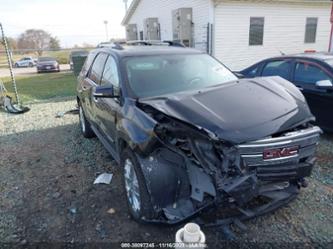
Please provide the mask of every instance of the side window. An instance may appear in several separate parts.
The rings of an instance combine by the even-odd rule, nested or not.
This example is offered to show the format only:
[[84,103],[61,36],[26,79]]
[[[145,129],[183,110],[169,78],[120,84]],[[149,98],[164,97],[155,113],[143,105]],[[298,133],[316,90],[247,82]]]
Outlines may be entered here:
[[107,56],[107,54],[101,53],[99,54],[98,54],[93,64],[90,72],[88,77],[97,84],[99,84],[101,80],[102,75],[105,63]]
[[109,56],[106,62],[101,83],[101,85],[112,85],[116,87],[119,87],[119,77],[118,73],[117,66],[116,62],[112,56]]
[[272,61],[267,63],[263,69],[262,74],[262,76],[279,76],[285,79],[289,79],[290,72],[291,68],[291,62],[289,61],[282,60],[278,60],[276,61]]
[[316,66],[311,64],[302,62],[298,62],[296,65],[295,72],[295,82],[298,83],[309,84],[313,84],[313,85],[317,82],[323,80],[332,80],[323,70]]

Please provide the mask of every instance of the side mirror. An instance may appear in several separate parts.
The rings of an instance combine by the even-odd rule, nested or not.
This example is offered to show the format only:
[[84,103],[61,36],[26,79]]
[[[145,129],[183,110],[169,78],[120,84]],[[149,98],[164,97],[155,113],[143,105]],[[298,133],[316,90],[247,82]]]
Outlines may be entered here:
[[114,88],[111,84],[111,86],[98,86],[94,89],[93,96],[96,98],[115,98],[120,97],[114,93]]
[[316,84],[315,84],[318,89],[329,90],[333,90],[333,85],[331,81],[329,80],[323,80],[316,82]]

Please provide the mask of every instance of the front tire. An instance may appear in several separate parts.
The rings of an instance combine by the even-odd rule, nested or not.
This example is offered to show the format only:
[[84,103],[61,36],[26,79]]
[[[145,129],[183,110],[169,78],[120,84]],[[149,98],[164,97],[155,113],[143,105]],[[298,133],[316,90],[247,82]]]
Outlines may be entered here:
[[79,114],[80,126],[82,135],[86,138],[90,138],[95,137],[95,135],[92,129],[90,124],[87,120],[84,113],[83,109],[81,105],[79,105]]
[[123,180],[129,212],[132,218],[138,222],[142,223],[157,217],[157,213],[155,212],[151,203],[150,196],[148,192],[145,179],[142,172],[141,167],[137,158],[136,154],[128,148],[122,153],[121,160],[121,167],[123,170]]

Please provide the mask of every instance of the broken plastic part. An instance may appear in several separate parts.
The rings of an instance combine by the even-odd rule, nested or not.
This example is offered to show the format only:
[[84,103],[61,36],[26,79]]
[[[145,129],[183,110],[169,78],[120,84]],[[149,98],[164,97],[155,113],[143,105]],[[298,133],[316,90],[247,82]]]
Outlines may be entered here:
[[105,173],[104,173],[100,175],[95,179],[94,184],[110,184],[113,176],[113,174]]

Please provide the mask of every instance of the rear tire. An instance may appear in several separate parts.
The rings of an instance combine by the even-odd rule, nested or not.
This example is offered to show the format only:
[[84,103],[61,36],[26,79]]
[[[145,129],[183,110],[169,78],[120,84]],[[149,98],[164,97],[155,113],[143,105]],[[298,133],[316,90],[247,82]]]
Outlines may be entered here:
[[29,65],[29,67],[33,67],[33,63],[30,62]]
[[80,126],[82,134],[85,138],[90,138],[95,137],[95,134],[91,128],[91,126],[89,122],[87,120],[84,113],[83,109],[81,105],[79,105],[79,114]]
[[14,66],[15,68],[19,68],[19,66],[16,62]]
[[128,148],[123,151],[121,158],[121,167],[123,171],[123,183],[126,195],[127,203],[129,212],[132,218],[136,221],[142,223],[146,222],[147,220],[151,220],[157,217],[157,214],[154,210],[151,201],[150,195],[147,189],[146,182],[136,155],[133,151]]

